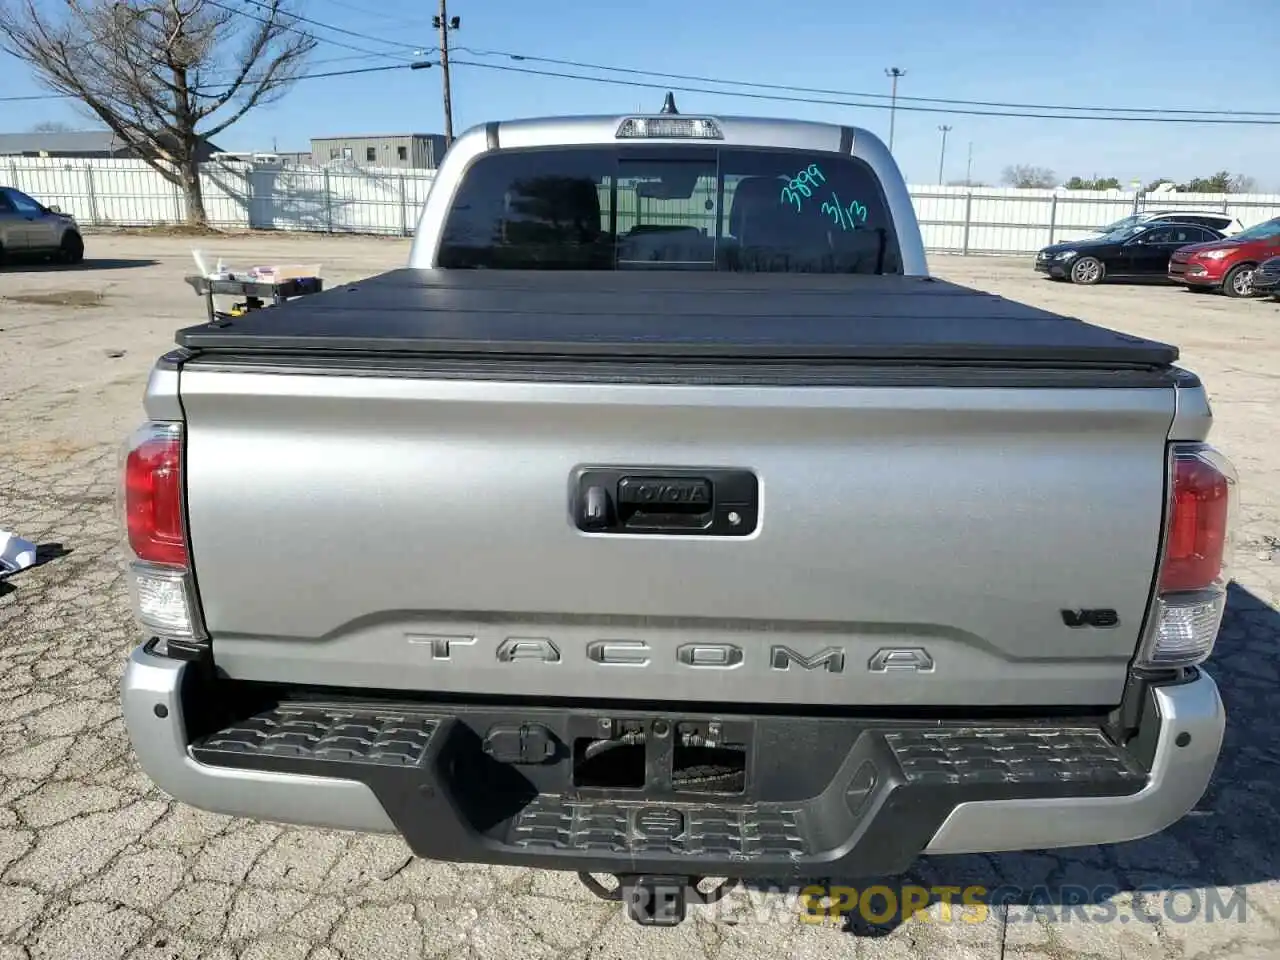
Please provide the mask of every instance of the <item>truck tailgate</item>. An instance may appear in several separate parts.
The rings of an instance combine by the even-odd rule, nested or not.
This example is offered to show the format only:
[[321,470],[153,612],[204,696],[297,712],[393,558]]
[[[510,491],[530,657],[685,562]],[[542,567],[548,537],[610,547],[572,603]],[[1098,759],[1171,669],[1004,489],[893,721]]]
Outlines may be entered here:
[[[476,695],[851,706],[1102,705],[1118,702],[1152,589],[1165,493],[1165,440],[1176,402],[1172,385],[1077,388],[1045,373],[1043,386],[964,383],[791,386],[455,378],[330,364],[323,370],[210,358],[183,366],[180,391],[188,429],[185,471],[193,567],[216,665],[233,678]],[[759,483],[759,527],[744,537],[597,535],[576,528],[569,503],[573,471],[594,464],[646,469],[725,467],[751,471]]]

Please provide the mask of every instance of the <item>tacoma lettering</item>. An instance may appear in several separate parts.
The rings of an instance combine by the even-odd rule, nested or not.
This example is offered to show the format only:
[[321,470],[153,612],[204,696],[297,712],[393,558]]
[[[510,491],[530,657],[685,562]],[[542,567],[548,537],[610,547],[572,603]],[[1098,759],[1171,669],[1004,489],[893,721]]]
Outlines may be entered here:
[[844,668],[844,653],[842,649],[830,646],[811,656],[805,656],[784,645],[776,645],[771,648],[770,661],[774,670],[788,670],[791,664],[795,663],[807,670],[813,670],[820,667],[828,672],[841,673]]
[[496,655],[499,662],[509,662],[521,660],[549,663],[559,663],[561,658],[558,647],[549,639],[541,638],[523,638],[513,637],[505,640],[499,645]]
[[745,657],[741,647],[726,643],[688,643],[677,648],[677,660],[681,663],[693,667],[728,669],[740,665]]

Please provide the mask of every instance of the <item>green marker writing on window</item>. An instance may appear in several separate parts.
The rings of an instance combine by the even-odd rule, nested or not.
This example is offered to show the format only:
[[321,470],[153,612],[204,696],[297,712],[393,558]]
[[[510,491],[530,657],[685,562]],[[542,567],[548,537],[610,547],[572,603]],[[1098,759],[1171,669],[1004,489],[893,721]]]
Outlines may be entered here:
[[781,191],[780,202],[792,203],[798,213],[803,209],[803,200],[812,197],[819,186],[827,181],[817,164],[810,164],[808,167],[799,171]]

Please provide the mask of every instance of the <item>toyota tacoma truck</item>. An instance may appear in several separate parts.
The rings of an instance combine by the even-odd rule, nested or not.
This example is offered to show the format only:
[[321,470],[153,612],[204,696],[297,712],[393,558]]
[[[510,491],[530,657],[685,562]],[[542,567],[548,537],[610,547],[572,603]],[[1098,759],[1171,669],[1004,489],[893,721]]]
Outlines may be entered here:
[[903,872],[919,856],[1118,843],[1158,832],[1188,813],[1208,786],[1224,731],[1223,703],[1203,664],[1213,648],[1225,605],[1236,472],[1211,445],[1207,392],[1171,347],[932,278],[904,180],[881,139],[862,129],[811,122],[687,115],[669,109],[650,115],[535,119],[481,124],[451,146],[423,208],[407,266],[265,310],[182,328],[145,388],[145,420],[124,450],[121,490],[131,592],[142,635],[122,678],[123,713],[135,753],[151,780],[177,800],[226,815],[401,836],[420,857],[573,871],[641,923],[673,924],[738,881],[864,878]]

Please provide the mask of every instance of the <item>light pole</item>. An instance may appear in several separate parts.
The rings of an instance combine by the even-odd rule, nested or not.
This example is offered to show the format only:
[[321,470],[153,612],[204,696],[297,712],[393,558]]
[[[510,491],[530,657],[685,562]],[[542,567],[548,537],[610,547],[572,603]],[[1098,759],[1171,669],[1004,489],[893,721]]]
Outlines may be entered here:
[[966,187],[972,187],[972,176],[973,142],[969,140],[968,147],[968,154],[966,172]]
[[940,125],[938,128],[942,135],[938,177],[938,185],[944,184],[944,169],[947,135],[953,128],[948,125]]
[[896,96],[898,79],[906,75],[906,71],[896,67],[892,67],[885,70],[886,76],[892,77],[891,100],[890,129],[888,146],[891,152],[893,148],[896,116]]

